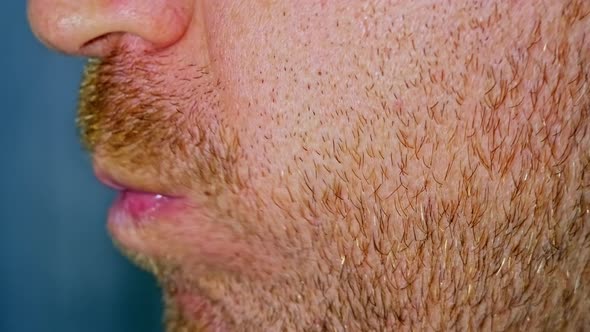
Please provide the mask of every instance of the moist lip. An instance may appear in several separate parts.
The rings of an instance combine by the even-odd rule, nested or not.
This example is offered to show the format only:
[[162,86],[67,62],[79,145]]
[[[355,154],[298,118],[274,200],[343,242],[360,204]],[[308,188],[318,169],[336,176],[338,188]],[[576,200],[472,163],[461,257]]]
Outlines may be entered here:
[[160,209],[164,205],[174,198],[159,194],[131,190],[122,190],[113,205],[113,208],[126,213],[130,217],[135,220],[143,220],[150,217]]
[[117,191],[118,195],[111,208],[111,212],[114,212],[118,215],[124,214],[126,218],[130,218],[137,221],[151,218],[165,206],[169,205],[174,201],[179,200],[179,197],[175,197],[161,193],[145,191],[122,184],[116,181],[101,170],[95,168],[95,173],[98,180],[106,186]]

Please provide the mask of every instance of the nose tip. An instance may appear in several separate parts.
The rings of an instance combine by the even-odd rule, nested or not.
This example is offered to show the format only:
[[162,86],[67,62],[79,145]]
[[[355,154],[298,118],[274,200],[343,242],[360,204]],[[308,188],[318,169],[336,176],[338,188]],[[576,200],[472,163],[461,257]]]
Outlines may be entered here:
[[168,47],[180,39],[188,27],[192,16],[192,0],[30,0],[28,6],[28,16],[31,27],[35,35],[49,47],[68,54],[101,57],[106,55],[125,39],[131,47],[147,49],[159,49]]

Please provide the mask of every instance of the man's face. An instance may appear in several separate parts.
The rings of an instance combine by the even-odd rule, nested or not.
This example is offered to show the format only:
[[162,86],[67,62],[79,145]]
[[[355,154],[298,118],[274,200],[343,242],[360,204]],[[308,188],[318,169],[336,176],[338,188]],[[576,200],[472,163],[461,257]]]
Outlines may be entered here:
[[96,57],[88,65],[81,91],[79,123],[84,143],[91,150],[98,178],[123,192],[109,213],[108,227],[117,245],[131,258],[157,275],[165,295],[168,330],[396,330],[465,329],[486,330],[540,328],[551,330],[589,328],[590,292],[590,1],[582,0],[505,1],[181,1],[31,0],[28,13],[35,33],[49,45],[62,51]]

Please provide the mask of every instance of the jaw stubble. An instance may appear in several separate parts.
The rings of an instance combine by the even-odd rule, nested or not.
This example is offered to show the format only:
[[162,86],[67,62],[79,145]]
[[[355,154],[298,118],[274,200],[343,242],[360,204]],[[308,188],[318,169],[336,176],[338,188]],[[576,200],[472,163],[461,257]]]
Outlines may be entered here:
[[[214,76],[215,68],[181,65],[168,58],[140,57],[122,52],[89,67],[83,89],[79,121],[84,140],[92,152],[129,171],[144,174],[146,179],[157,178],[171,188],[181,188],[208,213],[207,221],[262,253],[228,267],[222,262],[204,262],[192,244],[201,240],[190,223],[199,221],[188,212],[181,223],[143,230],[166,255],[138,259],[158,273],[167,294],[198,292],[206,297],[215,315],[206,323],[251,329],[263,326],[303,329],[457,328],[464,326],[487,329],[543,326],[556,328],[588,326],[582,314],[588,310],[588,184],[588,71],[588,52],[575,43],[545,32],[554,29],[565,36],[572,31],[558,23],[540,23],[522,31],[527,38],[506,47],[516,52],[496,56],[504,62],[485,61],[472,54],[453,54],[460,59],[461,75],[453,78],[442,65],[423,64],[418,80],[407,79],[402,89],[393,90],[382,82],[399,82],[395,75],[378,78],[368,71],[348,83],[367,92],[359,104],[303,111],[310,123],[336,124],[332,129],[293,127],[289,151],[245,124],[226,117],[223,97],[230,84]],[[169,327],[197,329],[196,317],[169,298]],[[328,70],[314,79],[327,95],[342,95],[341,91],[328,92],[337,84],[339,73]],[[252,112],[288,132],[285,124],[263,112]],[[385,71],[405,59],[388,59],[382,54]],[[177,82],[187,82],[182,89],[170,90]]]

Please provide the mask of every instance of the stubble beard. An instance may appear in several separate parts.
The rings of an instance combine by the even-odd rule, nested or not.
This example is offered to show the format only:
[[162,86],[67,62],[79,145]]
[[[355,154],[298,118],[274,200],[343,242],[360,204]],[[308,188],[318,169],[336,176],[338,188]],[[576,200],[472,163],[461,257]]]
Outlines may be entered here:
[[[167,294],[176,294],[178,285],[171,285],[170,270],[177,271],[187,292],[197,289],[213,294],[216,315],[211,322],[196,322],[170,300],[167,316],[169,330],[199,330],[220,318],[227,326],[247,330],[265,326],[301,330],[344,329],[367,330],[390,328],[492,328],[541,327],[555,329],[587,327],[590,294],[589,151],[589,51],[564,39],[543,46],[531,30],[529,48],[518,49],[500,65],[489,66],[465,58],[464,86],[436,71],[423,85],[445,90],[448,100],[433,100],[432,95],[415,95],[426,102],[417,104],[385,101],[386,87],[373,84],[372,100],[379,110],[333,110],[333,117],[346,118],[348,126],[319,138],[300,152],[285,166],[286,176],[271,173],[255,175],[273,185],[264,187],[249,178],[253,152],[244,148],[246,135],[221,118],[200,117],[207,109],[180,103],[181,113],[170,110],[170,99],[188,101],[200,91],[185,91],[174,97],[167,94],[157,71],[137,71],[149,65],[137,60],[130,65],[116,56],[92,67],[83,89],[80,122],[84,139],[93,151],[99,150],[130,169],[149,169],[166,161],[181,160],[181,167],[163,167],[152,171],[172,183],[211,193],[200,201],[217,221],[231,228],[239,220],[240,230],[255,242],[256,234],[264,234],[282,265],[278,272],[261,268],[245,277],[238,272],[201,278],[190,275],[196,270],[186,252],[170,252],[170,262],[151,262],[152,258],[140,259],[145,267],[163,264],[156,270]],[[200,105],[216,105],[224,84],[206,75],[190,85],[219,89]],[[146,118],[145,111],[130,99],[154,111]],[[141,78],[141,88],[128,78]],[[554,56],[540,51],[548,46]]]

